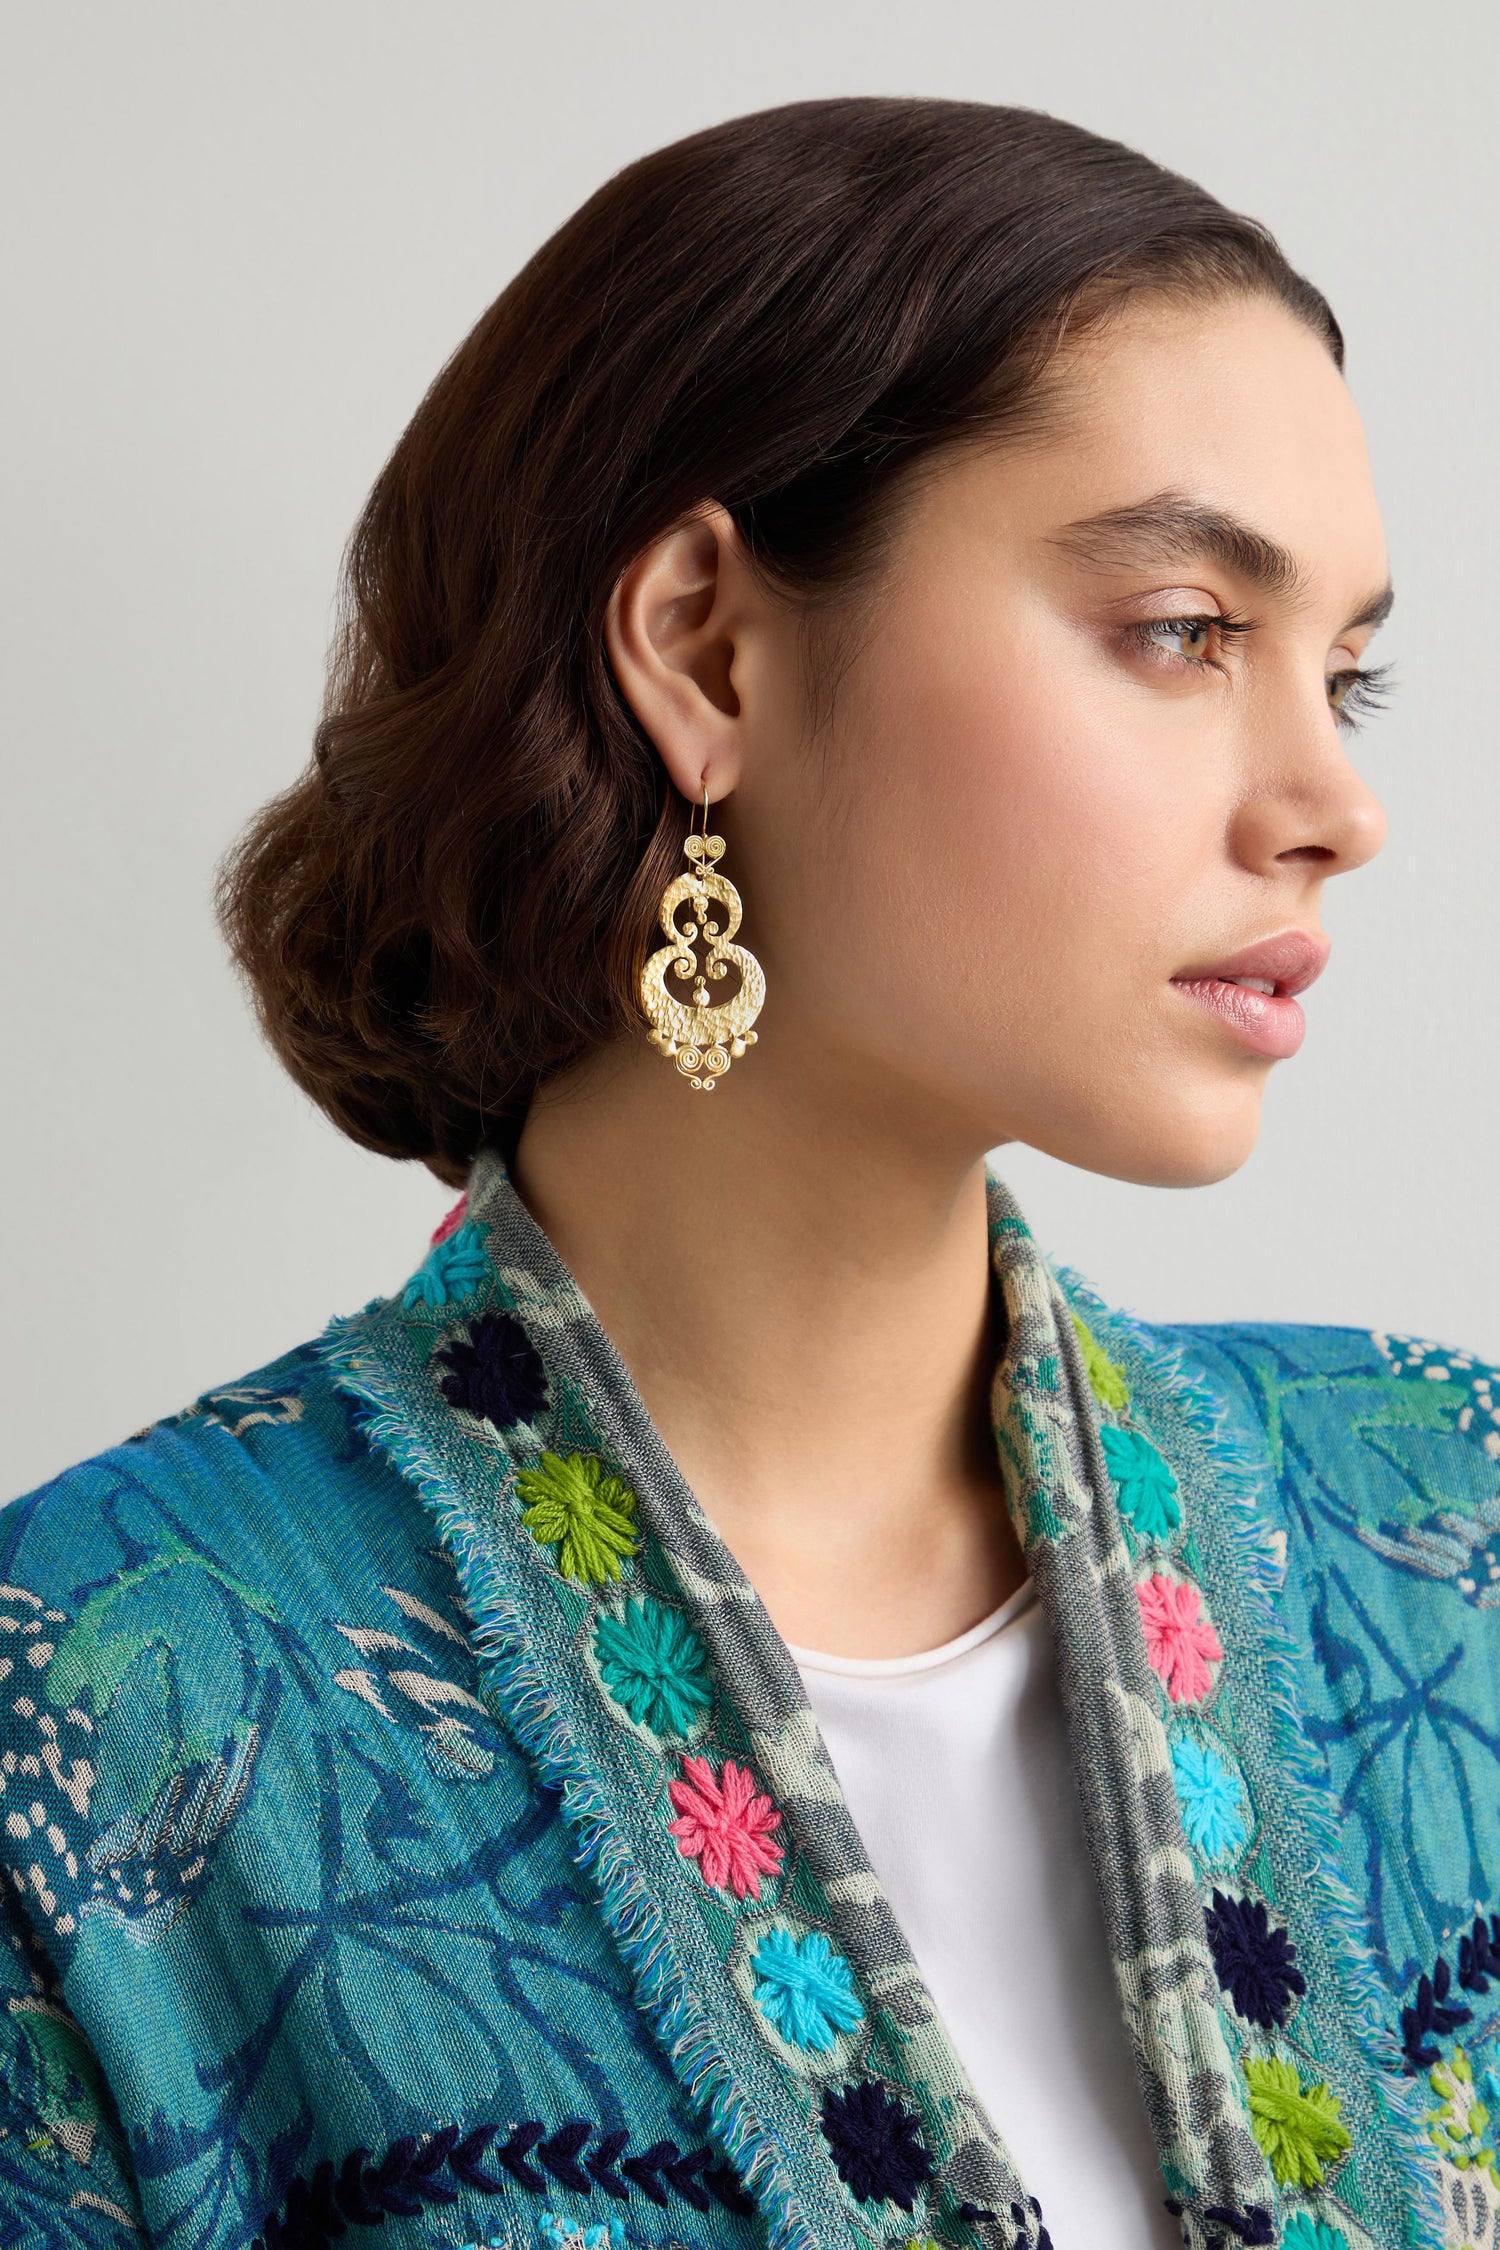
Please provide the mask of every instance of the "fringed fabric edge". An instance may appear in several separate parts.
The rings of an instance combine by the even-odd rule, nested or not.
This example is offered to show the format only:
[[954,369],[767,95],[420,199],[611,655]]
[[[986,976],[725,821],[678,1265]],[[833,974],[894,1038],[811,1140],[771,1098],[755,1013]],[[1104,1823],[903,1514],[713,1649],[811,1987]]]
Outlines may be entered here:
[[1313,1847],[1313,1912],[1344,1986],[1354,2044],[1365,2061],[1418,2228],[1408,2235],[1409,2250],[1427,2250],[1444,2239],[1444,2213],[1422,2112],[1420,2084],[1402,2074],[1400,2043],[1386,2018],[1390,2002],[1365,1937],[1359,1904],[1337,1865],[1337,1804],[1300,1724],[1296,1648],[1278,1618],[1278,1561],[1267,1537],[1257,1498],[1261,1473],[1249,1448],[1230,1426],[1229,1410],[1191,1366],[1185,1349],[1133,1314],[1107,1305],[1077,1271],[1059,1262],[1053,1268],[1069,1300],[1077,1303],[1092,1326],[1121,1335],[1147,1363],[1163,1396],[1178,1410],[1200,1445],[1229,1504],[1232,1546],[1260,1637],[1273,1717],[1287,1773],[1289,1800]]
[[635,1995],[688,2098],[770,2222],[771,2250],[821,2250],[797,2209],[785,2151],[750,2113],[708,2021],[696,2003],[661,1916],[543,1676],[527,1654],[518,1613],[500,1590],[462,1502],[418,1439],[398,1403],[371,1380],[360,1353],[369,1347],[362,1314],[332,1322],[316,1346],[337,1385],[358,1403],[361,1433],[421,1495],[448,1546],[465,1566],[477,1649],[487,1662],[506,1720],[544,1785],[556,1791],[577,1847],[571,1856],[595,1883],[605,1921],[624,1961]]

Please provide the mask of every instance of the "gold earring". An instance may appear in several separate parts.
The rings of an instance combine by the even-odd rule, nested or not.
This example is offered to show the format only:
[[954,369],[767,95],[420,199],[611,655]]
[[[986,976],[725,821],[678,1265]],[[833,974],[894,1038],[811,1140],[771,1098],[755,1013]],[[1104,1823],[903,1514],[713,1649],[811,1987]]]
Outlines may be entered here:
[[[659,924],[672,943],[652,953],[641,971],[640,999],[651,1028],[648,1036],[697,1090],[709,1090],[758,1036],[752,1027],[766,997],[764,972],[752,953],[732,941],[742,919],[742,903],[736,888],[715,866],[726,848],[723,837],[708,834],[708,796],[705,782],[702,835],[691,828],[683,847],[691,866],[666,886],[658,910]],[[741,988],[728,1002],[711,1003],[707,979],[721,980],[732,966],[740,972]],[[679,980],[697,979],[691,1002],[674,997],[665,988],[669,967]],[[691,902],[694,918],[679,928],[675,921],[676,908],[685,900]],[[700,971],[692,946],[700,934],[708,943],[708,957]],[[713,900],[725,909],[722,925],[708,918]]]

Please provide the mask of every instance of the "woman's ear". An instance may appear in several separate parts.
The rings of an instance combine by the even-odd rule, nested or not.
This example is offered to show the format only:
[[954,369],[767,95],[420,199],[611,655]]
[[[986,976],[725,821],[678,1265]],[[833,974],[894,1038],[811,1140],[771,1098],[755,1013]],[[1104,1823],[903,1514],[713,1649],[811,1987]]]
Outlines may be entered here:
[[750,571],[738,531],[726,510],[716,502],[647,546],[625,570],[612,593],[604,623],[606,648],[620,690],[655,746],[675,786],[690,803],[703,803],[705,784],[713,801],[728,794],[740,777],[742,754],[741,700],[735,684],[736,662],[766,600]]

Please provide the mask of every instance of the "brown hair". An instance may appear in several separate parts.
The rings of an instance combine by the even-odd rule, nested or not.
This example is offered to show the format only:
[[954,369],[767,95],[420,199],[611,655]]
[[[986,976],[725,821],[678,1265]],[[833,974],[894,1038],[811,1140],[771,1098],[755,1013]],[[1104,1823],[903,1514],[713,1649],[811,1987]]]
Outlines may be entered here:
[[421,1160],[456,1185],[483,1141],[511,1149],[537,1084],[640,1019],[635,985],[691,814],[612,680],[601,624],[613,586],[633,555],[709,499],[723,503],[768,576],[804,607],[848,587],[878,556],[899,474],[941,444],[1014,428],[1036,409],[1044,370],[1063,333],[1132,288],[1204,296],[1255,291],[1278,297],[1343,359],[1341,332],[1321,294],[1290,268],[1268,231],[1135,151],[1037,111],[938,100],[850,99],[798,103],[735,119],[650,154],[611,179],[530,259],[440,371],[375,484],[346,553],[344,616],[308,771],[259,815],[219,871],[219,917],[271,1043],[291,1075],[344,1131],[373,1150]]

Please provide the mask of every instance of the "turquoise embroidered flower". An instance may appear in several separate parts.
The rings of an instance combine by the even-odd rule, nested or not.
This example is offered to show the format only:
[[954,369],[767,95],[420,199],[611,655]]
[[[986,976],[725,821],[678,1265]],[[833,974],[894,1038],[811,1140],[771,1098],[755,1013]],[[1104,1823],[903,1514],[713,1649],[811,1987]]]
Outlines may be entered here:
[[543,2210],[538,2221],[538,2240],[550,2250],[624,2250],[627,2240],[623,2222],[617,2217],[591,2224],[581,2223],[575,2227],[551,2210]]
[[663,1736],[686,1736],[697,1714],[713,1700],[707,1654],[696,1632],[680,1612],[654,1600],[632,1600],[621,1613],[602,1612],[596,1625],[595,1648],[600,1674],[611,1696],[635,1722]]
[[790,1930],[779,1928],[766,1933],[753,1958],[756,2001],[780,2035],[790,2044],[826,2051],[832,2047],[837,2033],[854,2029],[865,2013],[854,1992],[851,1967],[820,1932],[809,1932],[799,1941]]
[[1139,1431],[1105,1425],[1100,1433],[1108,1469],[1116,1487],[1118,1502],[1122,1515],[1138,1535],[1149,1540],[1168,1538],[1182,1522],[1177,1479],[1158,1449]]
[[1305,2211],[1299,2211],[1291,2217],[1282,2235],[1283,2250],[1348,2250],[1347,2238],[1341,2230],[1328,2225]]
[[409,1280],[403,1294],[403,1306],[409,1310],[420,1304],[435,1308],[470,1295],[486,1280],[488,1269],[482,1230],[471,1222],[458,1228],[453,1234],[433,1246],[423,1264]]
[[1172,1741],[1170,1749],[1171,1766],[1185,1832],[1194,1849],[1210,1862],[1231,1857],[1242,1849],[1249,1833],[1242,1784],[1234,1769],[1218,1751],[1191,1735],[1181,1734]]

